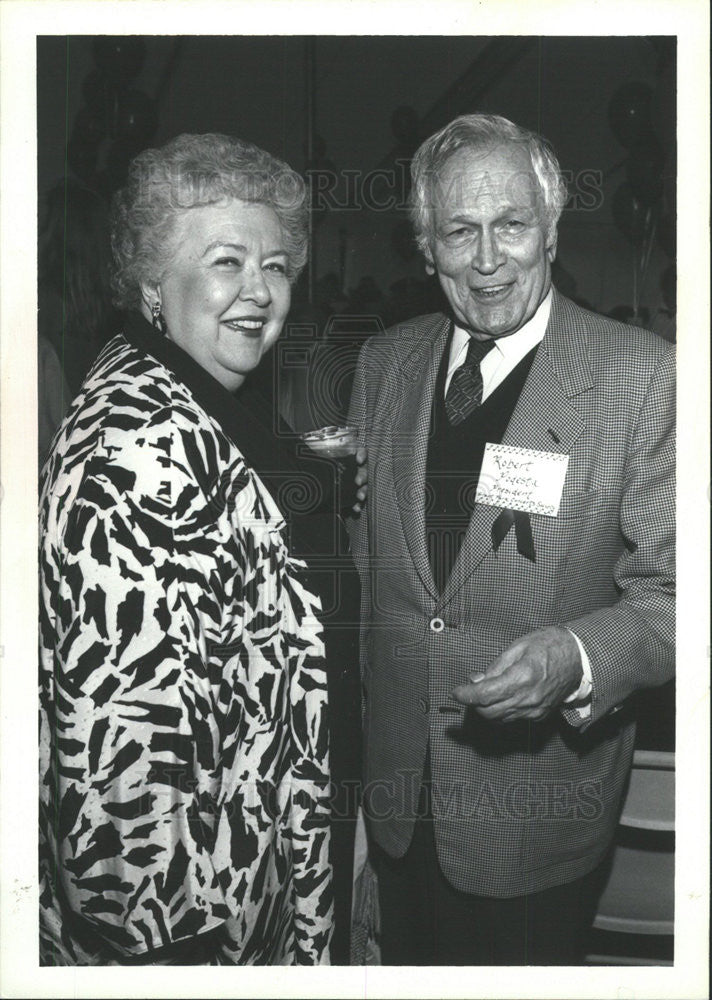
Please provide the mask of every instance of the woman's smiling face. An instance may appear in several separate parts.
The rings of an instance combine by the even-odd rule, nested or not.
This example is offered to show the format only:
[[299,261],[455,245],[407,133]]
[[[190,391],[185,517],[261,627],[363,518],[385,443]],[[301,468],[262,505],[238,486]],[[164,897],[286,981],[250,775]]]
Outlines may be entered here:
[[237,389],[279,337],[290,306],[291,290],[287,275],[288,257],[281,225],[275,211],[267,205],[232,199],[221,203],[188,209],[179,217],[174,236],[176,249],[172,260],[155,289],[143,288],[147,308],[158,296],[167,327],[167,336],[231,392]]

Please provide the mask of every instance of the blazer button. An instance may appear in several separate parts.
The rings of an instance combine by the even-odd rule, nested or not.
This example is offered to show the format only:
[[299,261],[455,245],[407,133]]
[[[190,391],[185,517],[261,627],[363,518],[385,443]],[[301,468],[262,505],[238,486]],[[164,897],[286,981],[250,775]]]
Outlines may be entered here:
[[430,705],[428,699],[424,697],[420,697],[418,700],[418,704],[421,711],[425,714],[429,713]]
[[429,624],[432,631],[438,633],[442,631],[445,627],[444,622],[441,618],[437,617],[431,619]]

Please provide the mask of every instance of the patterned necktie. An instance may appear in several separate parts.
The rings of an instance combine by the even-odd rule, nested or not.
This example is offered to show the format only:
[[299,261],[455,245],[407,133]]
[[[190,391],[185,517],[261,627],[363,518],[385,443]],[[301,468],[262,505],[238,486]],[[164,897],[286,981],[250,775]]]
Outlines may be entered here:
[[481,404],[483,389],[483,381],[480,369],[480,363],[486,355],[494,346],[494,339],[478,340],[470,336],[466,358],[463,364],[453,373],[445,400],[445,406],[449,421],[453,426],[461,423]]

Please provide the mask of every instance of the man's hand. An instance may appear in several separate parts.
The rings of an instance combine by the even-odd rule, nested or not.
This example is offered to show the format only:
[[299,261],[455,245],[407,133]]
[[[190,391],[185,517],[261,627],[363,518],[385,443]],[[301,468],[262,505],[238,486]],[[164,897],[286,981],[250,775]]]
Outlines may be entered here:
[[359,514],[363,508],[367,497],[368,489],[367,448],[360,446],[355,454],[357,465],[357,469],[355,477],[355,482],[358,489],[356,495],[358,499],[352,508],[354,513]]
[[532,633],[518,640],[500,654],[484,674],[471,674],[468,682],[455,688],[452,693],[453,699],[471,708],[486,719],[503,722],[508,722],[525,719],[537,721],[545,717],[579,688],[583,673],[578,644],[572,634],[565,628],[551,627]]

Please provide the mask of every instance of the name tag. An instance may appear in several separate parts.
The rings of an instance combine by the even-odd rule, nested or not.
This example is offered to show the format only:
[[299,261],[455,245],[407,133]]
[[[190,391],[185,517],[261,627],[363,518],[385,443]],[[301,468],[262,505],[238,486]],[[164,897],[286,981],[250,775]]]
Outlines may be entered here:
[[487,443],[475,498],[477,503],[554,517],[557,516],[570,455],[539,451],[506,445]]

